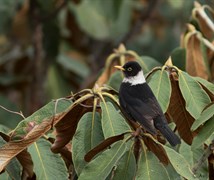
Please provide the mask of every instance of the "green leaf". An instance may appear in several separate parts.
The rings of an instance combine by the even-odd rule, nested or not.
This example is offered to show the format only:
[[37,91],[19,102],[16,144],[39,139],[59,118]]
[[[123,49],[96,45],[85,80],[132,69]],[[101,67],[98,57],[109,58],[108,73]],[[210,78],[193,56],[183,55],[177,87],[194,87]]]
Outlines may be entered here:
[[166,146],[159,143],[165,150],[167,154],[172,165],[178,174],[179,174],[185,178],[189,180],[191,180],[195,179],[195,177],[192,171],[191,170],[190,164],[187,161],[182,155],[178,153],[174,150]]
[[194,122],[192,125],[191,130],[193,130],[193,131],[197,129],[199,126],[203,124],[212,117],[214,116],[214,104],[213,104],[207,108],[202,112],[200,117],[196,120]]
[[104,179],[109,175],[112,169],[118,162],[127,150],[126,145],[126,140],[122,140],[124,141],[119,141],[114,144],[111,148],[105,151],[100,155],[85,166],[85,167],[82,171],[78,179],[79,180],[94,180],[95,177],[98,177]]
[[112,88],[118,91],[119,91],[119,90],[123,77],[122,73],[119,71],[115,71],[117,72],[113,73],[107,83],[107,85],[111,86]]
[[214,118],[213,116],[210,120],[205,123],[203,127],[197,135],[193,140],[192,147],[192,149],[196,149],[197,148],[205,142],[210,136],[214,134]]
[[38,141],[34,143],[29,147],[29,151],[32,157],[34,164],[34,171],[38,180],[42,180],[63,179],[68,179],[68,175],[66,166],[63,160],[59,154],[53,154],[50,149],[51,148],[51,144],[47,141],[43,139],[39,139]]
[[[47,119],[53,121],[52,117],[58,113],[64,112],[71,104],[71,101],[65,100],[64,101],[63,99],[58,101],[57,106],[55,101],[52,101],[47,104],[37,111],[30,116],[26,118],[18,124],[16,128],[15,128],[11,137],[12,140],[19,140],[23,138],[29,131],[33,124],[33,127],[38,124],[42,123],[44,119]],[[55,113],[55,109],[56,107],[56,111]]]
[[157,179],[161,180],[165,180],[170,179],[168,174],[165,168],[161,162],[159,162],[159,161],[153,153],[147,150],[144,144],[142,144],[142,151],[140,155],[140,158],[138,163],[138,167],[136,175],[136,180],[148,179],[149,180],[157,180]]
[[100,105],[101,105],[102,113],[102,120],[101,118],[102,127],[105,139],[106,138],[118,135],[131,130],[129,126],[126,122],[126,121],[121,115],[117,109],[116,111],[116,109],[111,102],[101,102]]
[[165,113],[169,105],[171,94],[171,86],[169,78],[167,72],[164,70],[158,70],[153,73],[153,74],[149,76],[148,81],[148,83],[152,90],[155,96],[160,104],[161,107],[164,113]]
[[199,77],[194,77],[194,79],[203,85],[211,92],[214,94],[214,84],[206,80]]
[[87,152],[93,148],[98,144],[104,139],[103,136],[101,125],[101,119],[100,114],[96,112],[94,115],[92,112],[88,112],[80,119],[77,129],[72,141],[72,157],[76,173],[79,176],[82,170],[86,164],[84,157]]
[[9,175],[6,170],[4,173],[0,174],[0,180],[13,180]]
[[186,104],[186,108],[189,113],[196,119],[198,118],[205,107],[210,103],[210,99],[206,92],[203,90],[199,83],[186,73],[182,71],[179,71],[179,86],[182,94],[185,100]]
[[60,54],[57,58],[57,62],[63,67],[68,70],[82,78],[86,78],[89,74],[90,73],[89,68],[85,65],[87,64],[81,63],[83,62],[76,60],[78,59],[73,59],[67,55],[63,54]]
[[75,5],[69,4],[70,10],[74,12],[71,13],[75,13],[76,18],[79,25],[81,29],[94,38],[99,40],[103,40],[109,37],[110,33],[109,32],[109,28],[108,23],[104,15],[98,11],[94,5],[94,3],[93,1],[83,0],[82,2],[77,5]]
[[173,65],[174,65],[180,69],[184,71],[185,70],[186,58],[186,50],[183,48],[179,47],[177,48],[176,48],[172,51],[171,56],[172,61]]
[[[21,166],[19,162],[16,158],[13,158],[5,168],[6,172],[7,172],[9,177],[7,178],[10,179],[21,180],[21,174],[22,170]],[[0,135],[0,147],[2,147],[6,142]],[[1,158],[0,156],[0,160],[1,162]],[[0,174],[0,178],[1,180],[1,176]]]
[[116,169],[114,173],[114,179],[118,179],[118,180],[122,179],[125,180],[129,180],[134,179],[135,174],[136,170],[136,162],[135,157],[133,151],[132,147],[131,149],[130,147],[129,151],[125,152],[125,153],[121,159],[120,159],[118,164],[117,165]]
[[70,90],[71,88],[69,86],[62,77],[62,73],[58,70],[56,65],[51,65],[53,66],[49,66],[48,70],[47,79],[47,83],[46,87],[47,93],[49,99],[54,99],[66,96],[70,94]]
[[141,58],[140,56],[141,60],[138,60],[138,61],[141,66],[143,70],[144,74],[148,73],[149,71],[156,67],[161,66],[161,63],[159,62],[155,59],[149,56],[141,56]]

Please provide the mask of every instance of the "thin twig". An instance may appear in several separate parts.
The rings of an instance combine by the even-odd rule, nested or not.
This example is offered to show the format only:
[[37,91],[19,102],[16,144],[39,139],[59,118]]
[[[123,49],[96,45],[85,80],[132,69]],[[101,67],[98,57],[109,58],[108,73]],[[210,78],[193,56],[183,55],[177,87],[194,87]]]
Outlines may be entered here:
[[24,119],[25,119],[25,117],[21,111],[19,112],[13,111],[6,108],[0,105],[0,109],[1,108],[8,112],[19,115],[20,116]]

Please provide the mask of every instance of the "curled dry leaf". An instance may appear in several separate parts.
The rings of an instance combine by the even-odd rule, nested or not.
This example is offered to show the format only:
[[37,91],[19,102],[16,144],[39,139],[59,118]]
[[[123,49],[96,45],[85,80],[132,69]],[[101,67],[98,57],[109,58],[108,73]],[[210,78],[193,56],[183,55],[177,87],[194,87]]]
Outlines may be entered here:
[[178,81],[175,73],[172,73],[170,76],[172,91],[170,102],[167,112],[176,124],[178,132],[181,137],[187,144],[191,144],[194,136],[194,133],[190,130],[192,125],[194,121],[194,119],[185,108],[185,102],[182,96],[181,92],[179,88]]
[[[78,123],[83,114],[84,114],[87,112],[92,111],[93,107],[93,99],[90,97],[93,95],[87,97],[89,97],[89,98],[78,104],[71,109],[66,113],[58,124],[57,123],[55,127],[56,129],[56,138],[51,148],[52,152],[56,153],[60,152],[60,151],[65,145],[69,143],[75,133],[77,126]],[[86,107],[82,106],[83,104],[91,107]]]
[[[203,51],[201,47],[201,43],[203,43],[196,37],[200,34],[194,33],[188,39],[186,47],[186,70],[190,75],[194,76],[198,76],[202,78],[207,79],[209,78],[209,71],[207,68],[205,60],[203,55]],[[188,35],[189,34],[185,35],[188,36]],[[191,31],[190,33],[192,33]]]
[[[210,18],[205,11],[205,7],[198,3],[200,2],[195,1],[194,6],[195,4],[195,7],[192,12],[192,17],[196,19],[200,27],[200,29],[204,36],[208,39],[213,39],[214,35],[214,24]],[[214,14],[214,12],[210,11],[210,14],[211,12],[214,16],[213,12]]]
[[116,136],[110,137],[105,140],[97,146],[88,152],[85,156],[85,161],[89,162],[92,158],[100,152],[107,148],[114,143],[120,140],[123,140],[124,138],[125,133],[121,134]]
[[[52,128],[52,126],[56,124],[65,116],[66,112],[66,107],[68,107],[68,104],[66,105],[64,104],[69,102],[64,101],[61,107],[61,112],[54,115],[54,114],[50,113],[50,111],[54,110],[55,103],[53,101],[42,108],[37,112],[27,118],[19,124],[13,133],[9,142],[0,148],[0,173],[4,168],[11,160],[11,159],[15,157],[28,147],[30,145],[40,138],[42,136],[48,131]],[[38,123],[30,131],[26,131],[27,126],[30,121],[35,121]],[[22,139],[16,139],[16,135],[20,138]]]
[[163,147],[162,146],[158,144],[150,138],[146,137],[143,137],[143,140],[149,151],[152,151],[160,161],[161,162],[165,165],[168,165],[169,161],[168,156],[167,156],[165,151]]

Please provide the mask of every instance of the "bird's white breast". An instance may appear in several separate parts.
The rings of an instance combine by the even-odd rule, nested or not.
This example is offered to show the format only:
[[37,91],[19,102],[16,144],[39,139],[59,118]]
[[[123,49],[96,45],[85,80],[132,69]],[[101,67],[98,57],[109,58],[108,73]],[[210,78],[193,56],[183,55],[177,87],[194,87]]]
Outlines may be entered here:
[[123,80],[124,83],[130,83],[131,85],[131,86],[145,83],[146,81],[142,70],[135,76],[129,77],[125,77]]

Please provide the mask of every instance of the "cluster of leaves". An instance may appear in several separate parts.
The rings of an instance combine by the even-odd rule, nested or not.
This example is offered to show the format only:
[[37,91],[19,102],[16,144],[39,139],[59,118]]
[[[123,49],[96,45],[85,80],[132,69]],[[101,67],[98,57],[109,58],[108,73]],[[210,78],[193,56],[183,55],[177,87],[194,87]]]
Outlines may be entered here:
[[[101,177],[105,179],[177,179],[181,178],[190,179],[205,179],[213,177],[213,170],[214,106],[214,85],[206,80],[213,81],[213,63],[214,59],[213,40],[213,21],[207,14],[206,7],[212,15],[213,10],[209,7],[196,4],[193,10],[193,17],[198,21],[188,26],[188,30],[183,36],[181,47],[175,50],[163,66],[154,59],[146,56],[139,56],[136,52],[128,50],[122,45],[112,54],[107,58],[105,67],[92,89],[85,89],[68,97],[58,99],[49,103],[30,116],[22,120],[15,129],[9,132],[5,129],[0,129],[0,179],[45,179],[79,179],[94,179],[94,177]],[[176,150],[169,146],[162,136],[154,137],[147,133],[136,132],[138,124],[125,118],[120,110],[117,91],[122,79],[122,74],[114,70],[114,65],[121,65],[130,60],[138,61],[147,75],[147,82],[152,89],[161,106],[171,127],[178,133],[182,140],[181,144]],[[80,17],[79,21],[86,21],[77,8],[76,12]],[[106,31],[105,37],[110,34]],[[84,3],[78,8],[83,8]]]

